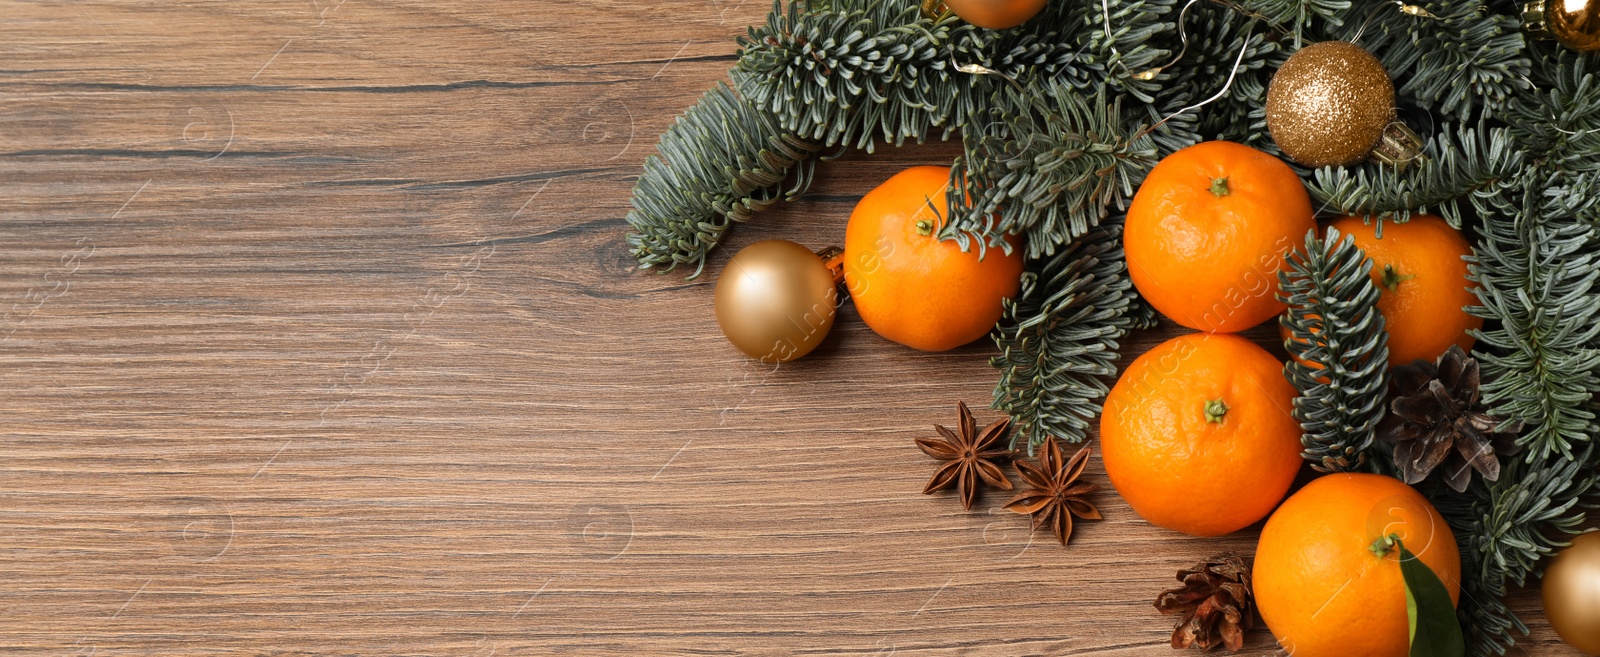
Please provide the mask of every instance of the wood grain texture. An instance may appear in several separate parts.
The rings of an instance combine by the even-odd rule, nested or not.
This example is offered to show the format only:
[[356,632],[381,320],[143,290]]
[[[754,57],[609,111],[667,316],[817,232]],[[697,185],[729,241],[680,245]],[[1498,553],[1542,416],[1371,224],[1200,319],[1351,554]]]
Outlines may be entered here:
[[[1222,549],[1250,550],[1254,530],[1213,541],[1183,537],[1144,524],[1108,489],[1097,499],[1108,520],[1082,525],[1065,551],[990,500],[968,514],[952,499],[918,494],[933,465],[911,441],[952,420],[956,399],[984,407],[995,379],[985,343],[944,354],[918,354],[876,338],[848,308],[827,344],[807,359],[775,370],[746,360],[719,337],[709,287],[731,251],[720,251],[702,279],[639,273],[623,247],[628,192],[658,134],[733,62],[733,39],[769,8],[751,0],[440,2],[357,0],[0,0],[0,430],[0,653],[65,655],[284,654],[533,655],[1168,655],[1169,622],[1149,606],[1177,568]],[[815,246],[838,243],[849,208],[873,185],[906,165],[950,161],[951,143],[848,156],[825,166],[812,194],[733,232],[731,248],[779,235]],[[1568,656],[1524,592],[1517,603],[1535,629],[1518,654]],[[1176,333],[1166,328],[1130,340],[1135,353]],[[1247,655],[1272,654],[1272,638],[1257,629]],[[1097,458],[1088,476],[1108,487]]]

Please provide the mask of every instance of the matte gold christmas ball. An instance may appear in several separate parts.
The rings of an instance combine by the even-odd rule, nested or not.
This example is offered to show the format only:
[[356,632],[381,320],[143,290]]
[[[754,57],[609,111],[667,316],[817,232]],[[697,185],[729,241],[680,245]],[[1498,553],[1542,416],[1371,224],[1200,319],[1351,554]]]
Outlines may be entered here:
[[733,345],[751,357],[768,362],[788,362],[811,352],[828,334],[835,319],[838,291],[833,274],[818,255],[799,244],[784,240],[768,240],[755,243],[743,249],[728,262],[715,288],[715,311],[720,328]]
[[1538,28],[1568,47],[1580,51],[1591,51],[1600,50],[1600,0],[1546,0],[1542,2],[1530,3],[1530,7],[1541,5],[1535,9],[1543,24]]
[[1366,50],[1346,42],[1330,41],[1309,45],[1291,56],[1274,75],[1270,83],[1266,103],[1266,118],[1272,137],[1283,152],[1296,161],[1310,167],[1353,165],[1366,158],[1382,136],[1393,115],[1395,90],[1393,83],[1380,61]]
[[1543,605],[1550,623],[1562,640],[1581,651],[1593,655],[1600,655],[1600,532],[1591,532],[1575,537],[1572,545],[1559,553],[1545,570],[1542,588]]

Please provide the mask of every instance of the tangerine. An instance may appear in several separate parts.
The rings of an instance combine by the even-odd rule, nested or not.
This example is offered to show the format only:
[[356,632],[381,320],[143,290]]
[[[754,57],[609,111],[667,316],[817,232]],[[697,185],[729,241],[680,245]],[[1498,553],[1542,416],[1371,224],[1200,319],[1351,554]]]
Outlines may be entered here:
[[1149,172],[1129,207],[1123,242],[1131,279],[1139,291],[1158,311],[1187,328],[1228,334],[1250,328],[1282,312],[1286,306],[1275,297],[1277,272],[1283,267],[1286,253],[1303,242],[1305,235],[1316,227],[1308,193],[1294,171],[1278,158],[1244,145],[1214,140],[1185,148],[1164,158]]
[[1006,29],[1020,25],[1037,15],[1047,5],[1047,0],[944,0],[944,4],[955,14],[970,24],[987,29]]
[[1383,547],[1379,541],[1392,535],[1436,574],[1449,592],[1453,604],[1459,600],[1460,558],[1454,536],[1439,512],[1413,488],[1391,477],[1361,473],[1334,473],[1316,479],[1286,500],[1267,522],[1260,537],[1253,572],[1254,591],[1261,616],[1288,653],[1300,657],[1404,657],[1409,654],[1410,640],[1406,591],[1397,549]]
[[904,170],[867,194],[856,206],[847,224],[843,260],[846,285],[859,313],[870,328],[887,339],[924,351],[945,351],[984,337],[1002,316],[1004,300],[1018,294],[1024,259],[1013,239],[1010,254],[999,248],[964,252],[956,242],[939,239],[938,234],[948,215],[949,167],[921,166]]
[[1482,328],[1484,320],[1467,313],[1463,308],[1477,303],[1463,258],[1472,252],[1467,240],[1441,217],[1430,215],[1414,215],[1408,223],[1384,223],[1381,238],[1377,234],[1378,226],[1366,224],[1360,217],[1343,217],[1332,224],[1340,233],[1354,236],[1355,243],[1373,262],[1372,278],[1380,290],[1379,311],[1383,315],[1388,333],[1389,361],[1391,365],[1408,364],[1415,360],[1434,361],[1454,344],[1469,352],[1476,341],[1470,332]]
[[1289,412],[1296,392],[1284,376],[1281,362],[1254,343],[1236,335],[1199,333],[1177,337],[1143,354],[1129,366],[1106,398],[1100,426],[1102,460],[1113,485],[1139,515],[1155,525],[1198,536],[1215,536],[1233,532],[1266,517],[1285,495],[1301,465],[1300,427]]

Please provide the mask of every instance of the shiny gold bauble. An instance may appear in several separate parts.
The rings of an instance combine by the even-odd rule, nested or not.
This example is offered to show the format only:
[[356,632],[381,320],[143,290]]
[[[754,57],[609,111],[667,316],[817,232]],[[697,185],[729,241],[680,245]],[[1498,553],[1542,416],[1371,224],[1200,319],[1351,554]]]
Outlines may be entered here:
[[1557,554],[1545,571],[1542,588],[1543,607],[1550,623],[1562,640],[1581,651],[1593,655],[1600,655],[1600,532],[1591,532],[1575,537],[1571,546]]
[[1591,51],[1600,50],[1600,0],[1541,0],[1524,4],[1523,26],[1536,36],[1554,38],[1566,46],[1579,51]]
[[751,357],[768,362],[787,362],[805,355],[818,346],[829,332],[835,319],[838,293],[834,275],[819,255],[796,243],[784,240],[766,240],[745,247],[728,262],[715,288],[715,312],[722,331],[737,348]]
[[1395,91],[1393,83],[1380,61],[1366,50],[1346,42],[1330,41],[1310,45],[1293,54],[1271,78],[1266,103],[1266,118],[1272,137],[1283,152],[1297,162],[1310,167],[1339,166],[1354,164],[1366,158],[1378,143],[1393,116]]

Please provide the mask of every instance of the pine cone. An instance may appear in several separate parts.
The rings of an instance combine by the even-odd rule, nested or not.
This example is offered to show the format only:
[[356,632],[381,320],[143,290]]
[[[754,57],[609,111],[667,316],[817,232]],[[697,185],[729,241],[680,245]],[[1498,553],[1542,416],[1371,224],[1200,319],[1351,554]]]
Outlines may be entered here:
[[1243,558],[1235,552],[1225,552],[1179,572],[1177,576],[1184,586],[1161,593],[1154,606],[1165,615],[1181,614],[1172,636],[1171,646],[1178,649],[1196,646],[1205,652],[1224,645],[1231,651],[1239,651],[1243,646],[1244,632],[1253,626],[1250,571]]
[[1436,470],[1441,470],[1447,484],[1459,493],[1466,490],[1475,469],[1486,481],[1498,480],[1500,465],[1497,454],[1510,455],[1516,453],[1515,437],[1522,427],[1521,421],[1509,421],[1490,416],[1480,404],[1480,375],[1478,362],[1453,345],[1435,364],[1420,360],[1391,370],[1391,388],[1395,396],[1390,403],[1391,413],[1380,427],[1380,436],[1393,443],[1394,459],[1404,481],[1409,484],[1420,483]]

